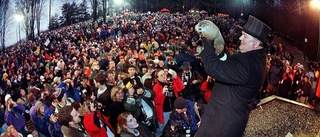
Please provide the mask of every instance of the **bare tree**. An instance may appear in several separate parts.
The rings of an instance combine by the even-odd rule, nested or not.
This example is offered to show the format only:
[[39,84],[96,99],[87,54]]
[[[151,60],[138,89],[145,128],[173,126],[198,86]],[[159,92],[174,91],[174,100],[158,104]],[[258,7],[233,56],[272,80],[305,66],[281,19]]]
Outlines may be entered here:
[[90,0],[91,2],[91,4],[93,11],[92,10],[93,21],[96,21],[98,18],[98,2],[99,4],[98,0]]
[[[33,40],[35,36],[34,32],[35,28],[36,17],[37,18],[38,18],[40,23],[40,21],[41,17],[41,12],[43,8],[43,0],[16,0],[15,2],[16,12],[23,16],[23,21],[22,25],[26,35],[26,39],[29,40],[29,39]],[[39,13],[40,15],[38,15]],[[37,17],[38,16],[40,17]],[[40,27],[40,24],[39,25]]]
[[107,6],[107,0],[102,0],[103,14],[103,21],[106,22],[106,18]]
[[5,52],[5,39],[6,33],[8,26],[7,27],[8,19],[8,14],[9,4],[9,0],[1,0],[0,3],[0,44],[2,47],[2,52]]
[[15,6],[17,14],[19,14],[23,16],[22,27],[25,32],[27,40],[29,35],[30,32],[30,28],[29,25],[30,27],[29,21],[31,18],[31,5],[30,7],[31,2],[28,0],[16,0],[15,2]]
[[35,16],[37,29],[37,34],[39,37],[40,33],[41,17],[43,15],[42,12],[43,14],[43,9],[45,2],[45,0],[37,0],[37,4],[34,6],[36,6],[35,9],[35,14],[36,12]]

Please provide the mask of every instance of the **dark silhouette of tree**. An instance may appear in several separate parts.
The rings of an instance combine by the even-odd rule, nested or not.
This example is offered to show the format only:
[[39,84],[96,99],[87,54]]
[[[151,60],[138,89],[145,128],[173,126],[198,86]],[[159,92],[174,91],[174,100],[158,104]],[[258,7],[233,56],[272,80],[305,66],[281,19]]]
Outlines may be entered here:
[[44,7],[45,1],[43,0],[36,0],[37,3],[35,9],[35,13],[36,11],[35,15],[37,30],[37,34],[39,37],[40,31],[41,20],[43,9],[43,5]]
[[48,29],[49,27],[49,30],[57,29],[60,25],[59,21],[59,17],[58,14],[56,14],[50,18],[50,21]]
[[83,21],[88,20],[90,16],[87,10],[88,9],[87,2],[86,0],[83,0],[82,3],[80,3],[78,7],[78,11],[77,15],[79,19],[79,21]]
[[63,4],[62,9],[62,15],[59,19],[62,26],[65,26],[73,24],[77,22],[77,18],[76,14],[78,10],[77,4],[75,2],[71,3],[67,2],[68,3]]
[[104,23],[105,21],[106,23],[106,17],[107,13],[106,15],[107,11],[107,0],[102,0],[102,7],[103,13],[102,14]]
[[96,21],[98,18],[98,4],[99,4],[98,0],[91,0],[91,5],[93,10],[92,13],[93,21]]

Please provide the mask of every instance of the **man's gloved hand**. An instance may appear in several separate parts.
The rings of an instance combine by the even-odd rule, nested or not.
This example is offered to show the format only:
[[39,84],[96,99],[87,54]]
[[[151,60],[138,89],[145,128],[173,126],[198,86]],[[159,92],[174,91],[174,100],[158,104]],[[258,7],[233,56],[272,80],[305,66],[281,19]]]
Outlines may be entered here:
[[[195,30],[203,37],[209,40],[213,40],[214,42],[214,46],[216,50],[217,55],[221,54],[223,52],[224,48],[224,43],[225,43],[223,38],[218,27],[212,22],[208,20],[204,20],[200,22],[195,26]],[[205,42],[204,43],[205,45]]]

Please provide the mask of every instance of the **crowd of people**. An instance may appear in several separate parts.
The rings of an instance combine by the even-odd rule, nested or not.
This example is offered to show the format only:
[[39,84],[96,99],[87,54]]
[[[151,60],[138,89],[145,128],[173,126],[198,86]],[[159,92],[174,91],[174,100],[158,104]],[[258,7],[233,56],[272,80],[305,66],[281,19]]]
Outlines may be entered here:
[[[201,38],[194,28],[198,22],[205,19],[213,21],[220,29],[225,41],[225,53],[230,55],[238,53],[239,38],[242,32],[235,26],[242,24],[242,20],[216,16],[196,15],[177,13],[127,13],[120,16],[108,18],[107,23],[100,20],[95,22],[87,21],[45,32],[32,41],[26,41],[6,49],[6,52],[1,55],[0,64],[0,95],[1,109],[0,114],[1,136],[51,136],[55,137],[70,136],[95,136],[99,137],[126,136],[144,137],[157,136],[181,136],[187,134],[194,136],[200,123],[201,115],[205,109],[205,105],[210,99],[211,90],[214,84],[214,79],[207,75],[199,55],[204,48]],[[259,99],[274,94],[294,100],[298,99],[304,103],[314,104],[318,74],[318,65],[314,63],[308,72],[300,63],[293,64],[293,56],[287,53],[282,45],[274,42],[270,36],[268,54],[268,71],[264,86],[259,95]]]

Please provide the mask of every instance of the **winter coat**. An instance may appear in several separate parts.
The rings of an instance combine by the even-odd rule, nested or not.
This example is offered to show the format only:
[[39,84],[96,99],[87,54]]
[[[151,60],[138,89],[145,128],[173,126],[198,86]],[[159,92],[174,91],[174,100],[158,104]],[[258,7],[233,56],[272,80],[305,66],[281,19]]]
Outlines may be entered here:
[[[164,123],[164,117],[163,106],[165,98],[165,95],[161,92],[163,91],[163,87],[160,82],[158,82],[154,85],[153,90],[155,94],[154,102],[155,102],[156,115],[159,123]],[[179,92],[183,90],[184,88],[184,86],[181,79],[178,77],[175,79],[173,79],[173,85],[172,85],[174,90],[174,94],[176,98],[179,96]]]
[[[116,137],[116,133],[115,131],[109,122],[109,118],[105,116],[101,113],[99,111],[95,111],[89,114],[85,114],[84,117],[84,126],[86,130],[91,137],[108,137],[107,132],[107,130],[105,127],[106,125],[109,129],[108,130],[112,130],[111,131]],[[100,122],[98,121],[102,121],[103,122],[105,126],[100,127]]]
[[187,117],[188,115],[188,120],[183,117],[182,114],[177,113],[179,112],[173,111],[170,115],[170,127],[174,127],[175,128],[170,128],[171,132],[171,136],[180,136],[185,135],[185,133],[186,129],[190,129],[190,133],[193,134],[198,130],[198,126],[197,124],[199,121],[199,119],[195,112],[194,103],[193,101],[186,99],[186,100],[188,107],[187,111],[186,112]]
[[88,137],[88,135],[84,132],[83,132],[78,129],[72,127],[68,127],[63,125],[61,126],[61,130],[62,132],[64,137]]
[[210,99],[204,113],[201,118],[201,123],[196,135],[198,137],[242,137],[248,120],[251,108],[250,109],[250,104],[256,96],[264,82],[266,75],[266,55],[264,49],[250,51],[229,56],[226,60],[220,61],[219,57],[216,54],[212,41],[207,40],[203,40],[205,48],[200,55],[203,61],[204,68],[208,75],[216,80],[212,90]]
[[22,104],[18,103],[15,103],[18,105],[15,107],[13,107],[11,111],[8,111],[8,109],[6,109],[5,114],[5,121],[7,125],[13,125],[18,132],[21,130],[23,130],[26,124],[26,121],[23,115],[22,116],[23,112],[24,114],[25,108]]

